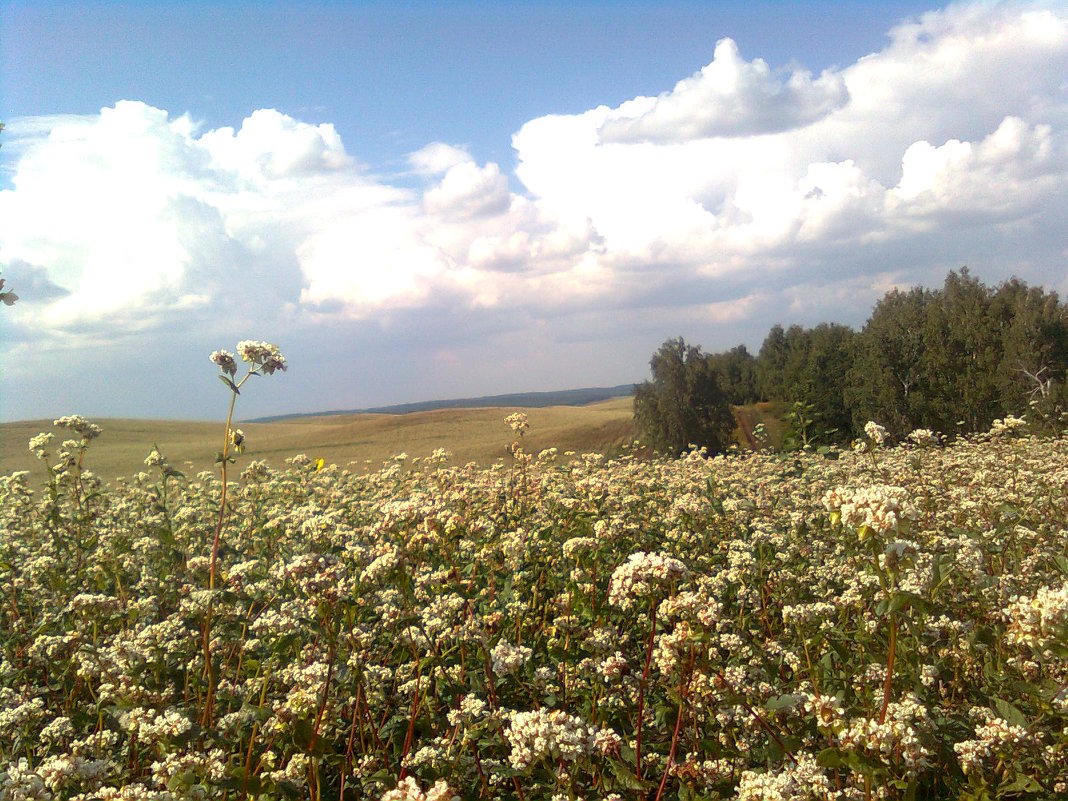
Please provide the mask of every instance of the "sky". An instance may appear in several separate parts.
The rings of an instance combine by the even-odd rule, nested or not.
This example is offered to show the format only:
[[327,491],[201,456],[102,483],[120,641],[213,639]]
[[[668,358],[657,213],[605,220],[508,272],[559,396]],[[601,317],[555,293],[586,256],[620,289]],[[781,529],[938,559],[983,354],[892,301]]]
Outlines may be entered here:
[[712,352],[743,344],[755,353],[772,324],[864,323],[874,303],[891,288],[941,285],[948,271],[965,266],[990,286],[1012,277],[1068,294],[1068,3],[773,2],[307,3],[34,3],[8,0],[0,15],[0,274],[20,301],[0,308],[0,421],[63,416],[214,419],[230,400],[207,356],[249,338],[278,344],[290,367],[243,390],[236,415],[246,418],[499,393],[614,385],[647,379],[649,358],[663,341],[677,335]]

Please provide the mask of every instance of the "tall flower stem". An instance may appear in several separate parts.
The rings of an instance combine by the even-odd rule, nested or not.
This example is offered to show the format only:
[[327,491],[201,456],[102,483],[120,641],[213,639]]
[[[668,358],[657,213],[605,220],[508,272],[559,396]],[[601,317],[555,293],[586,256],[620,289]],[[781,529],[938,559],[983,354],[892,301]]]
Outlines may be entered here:
[[640,782],[642,778],[642,731],[645,687],[649,674],[654,644],[657,619],[657,607],[655,598],[651,605],[651,628],[644,668],[639,688],[638,710],[636,730],[636,776]]
[[[214,535],[211,558],[209,582],[209,590],[213,590],[215,581],[218,549],[224,520],[227,496],[227,467],[231,434],[232,417],[238,392],[234,391],[231,396],[225,428],[222,455],[221,473],[222,481],[221,496],[219,514]],[[239,387],[247,379],[247,375],[237,386]]]
[[895,616],[891,616],[891,624],[889,636],[889,640],[887,666],[887,673],[884,686],[884,693],[879,720],[880,725],[884,723],[887,712],[890,697],[896,648],[897,620]]

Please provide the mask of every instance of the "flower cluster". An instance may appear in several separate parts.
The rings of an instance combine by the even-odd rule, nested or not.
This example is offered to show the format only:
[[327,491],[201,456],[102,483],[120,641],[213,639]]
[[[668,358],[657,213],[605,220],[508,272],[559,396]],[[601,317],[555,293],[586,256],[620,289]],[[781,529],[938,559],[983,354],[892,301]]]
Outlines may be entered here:
[[592,753],[597,745],[597,727],[589,725],[582,718],[568,714],[562,710],[540,709],[528,712],[512,712],[505,735],[511,747],[510,762],[515,769],[523,769],[540,759],[549,758],[572,762]]
[[1068,580],[1058,588],[1043,587],[1032,597],[1015,597],[1003,612],[1009,624],[1007,639],[1012,644],[1024,646],[1035,652],[1042,653],[1055,644],[1068,645]]
[[490,652],[494,674],[503,675],[512,673],[520,669],[531,658],[532,650],[527,646],[514,646],[502,639]]
[[406,776],[400,780],[395,788],[382,795],[381,801],[460,801],[460,796],[453,793],[446,780],[441,779],[437,780],[432,787],[425,792],[421,790],[417,781],[412,776]]
[[842,523],[857,530],[861,539],[866,539],[870,534],[883,535],[898,531],[902,523],[917,517],[917,510],[910,504],[908,491],[898,486],[876,485],[859,488],[839,487],[826,493],[821,501],[828,511],[839,514]]
[[253,369],[265,375],[271,375],[277,370],[285,371],[287,367],[285,358],[280,352],[277,346],[266,342],[249,340],[238,342],[237,348],[239,356],[243,361],[252,365]]
[[688,570],[685,564],[675,557],[656,552],[637,552],[631,554],[625,562],[617,567],[612,574],[608,596],[608,602],[625,610],[631,608],[637,601],[650,598],[687,576]]
[[237,364],[233,354],[226,350],[217,350],[210,354],[210,361],[218,366],[222,372],[227,374],[232,377],[236,374],[237,368]]

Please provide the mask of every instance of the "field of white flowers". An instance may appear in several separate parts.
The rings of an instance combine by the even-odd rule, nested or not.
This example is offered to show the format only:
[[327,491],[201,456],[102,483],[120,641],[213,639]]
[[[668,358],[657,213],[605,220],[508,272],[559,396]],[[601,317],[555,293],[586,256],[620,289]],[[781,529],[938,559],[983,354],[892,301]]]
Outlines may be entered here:
[[444,452],[419,464],[402,458],[368,475],[294,458],[283,471],[255,462],[234,467],[213,577],[210,560],[224,487],[212,472],[185,478],[153,451],[145,474],[105,487],[89,473],[96,427],[77,417],[56,421],[72,438],[60,445],[38,436],[30,445],[51,467],[48,487],[30,487],[25,473],[0,478],[0,799],[453,799],[942,799],[1048,798],[1068,795],[1068,438],[1032,438],[1013,421],[946,447],[921,434],[897,448],[880,447],[880,430],[870,425],[868,447],[833,460],[805,454],[654,460],[519,454],[513,465],[451,467]]

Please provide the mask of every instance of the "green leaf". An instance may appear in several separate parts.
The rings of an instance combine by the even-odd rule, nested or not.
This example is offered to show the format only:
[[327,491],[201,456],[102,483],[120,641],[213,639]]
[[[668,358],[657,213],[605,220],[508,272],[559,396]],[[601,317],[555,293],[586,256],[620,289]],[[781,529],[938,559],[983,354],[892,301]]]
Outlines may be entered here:
[[609,765],[618,783],[622,788],[627,790],[645,793],[649,791],[652,786],[650,782],[638,779],[633,770],[618,760],[613,759],[609,759]]
[[770,711],[776,711],[795,707],[798,699],[797,695],[788,694],[770,698],[765,705],[766,709]]
[[997,790],[997,796],[1000,798],[1008,795],[1020,793],[1040,794],[1044,792],[1044,788],[1033,778],[1024,774],[1017,774],[1013,781],[1007,784],[1000,785]]
[[231,379],[224,375],[218,375],[219,379],[230,388],[233,393],[238,395],[240,394],[239,390],[237,386]]
[[1021,710],[1009,702],[997,697],[994,701],[994,705],[1001,717],[1013,725],[1019,726],[1026,729],[1029,725],[1025,716]]
[[822,767],[829,768],[838,768],[847,766],[847,758],[846,754],[836,748],[830,747],[822,750],[817,756],[817,764]]
[[298,745],[301,749],[306,749],[310,746],[314,731],[312,723],[308,720],[303,718],[299,718],[294,722],[293,731],[293,735],[294,743]]

